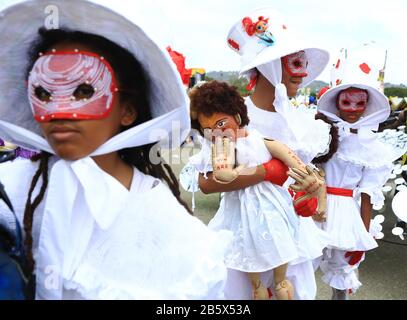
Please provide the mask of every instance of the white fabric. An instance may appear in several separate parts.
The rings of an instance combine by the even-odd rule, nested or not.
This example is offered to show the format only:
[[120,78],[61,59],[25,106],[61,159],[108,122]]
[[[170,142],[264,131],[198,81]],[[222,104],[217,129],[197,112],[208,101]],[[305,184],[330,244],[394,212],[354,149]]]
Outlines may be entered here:
[[[34,256],[37,262],[37,298],[44,299],[211,299],[223,298],[223,288],[226,277],[226,269],[223,261],[224,251],[231,239],[228,233],[213,233],[196,218],[189,215],[173,196],[168,188],[156,179],[143,174],[134,168],[134,174],[130,191],[126,189],[116,180],[101,170],[97,171],[98,181],[87,181],[90,176],[83,176],[79,188],[88,188],[90,185],[98,190],[108,188],[111,193],[109,199],[116,199],[110,204],[106,201],[104,205],[118,208],[111,210],[100,207],[87,208],[85,193],[66,192],[58,198],[46,197],[47,209],[43,201],[35,212],[33,230],[34,248]],[[27,160],[20,160],[0,165],[0,177],[13,203],[18,217],[22,222],[25,203],[30,183],[38,165]],[[67,203],[67,207],[72,206],[76,210],[50,211],[48,204],[54,201],[66,201],[67,198],[73,198],[73,204]],[[51,158],[50,169],[60,172],[59,163]],[[78,170],[74,163],[71,166],[71,174],[84,174]],[[41,178],[34,191],[33,196],[37,194],[42,183]],[[49,184],[47,194],[52,193],[53,184]],[[0,203],[0,211],[8,210],[4,204]]]
[[[393,167],[391,162],[379,167],[368,167],[362,164],[357,164],[342,157],[339,149],[337,153],[326,163],[322,166],[325,172],[325,178],[327,186],[331,187],[349,189],[353,190],[353,197],[348,197],[333,195],[328,195],[327,200],[327,220],[321,227],[331,235],[331,240],[330,247],[338,249],[352,251],[356,250],[365,251],[375,248],[377,244],[370,233],[366,229],[360,215],[360,207],[358,203],[361,193],[365,193],[370,196],[372,205],[381,206],[384,202],[384,198],[381,188],[388,179]],[[351,140],[347,145],[352,146],[351,151],[357,154],[362,147],[356,134],[353,134],[343,139],[340,145],[340,149],[344,140]]]
[[[331,120],[335,121],[335,126],[338,126],[339,139],[340,141],[336,155],[344,160],[357,164],[372,168],[378,168],[383,166],[387,166],[404,154],[404,150],[390,144],[386,144],[380,140],[380,134],[374,133],[373,130],[377,130],[379,122],[382,117],[382,110],[362,118],[355,123],[349,123],[343,120],[334,114],[320,110],[320,111],[328,116]],[[352,133],[349,129],[357,129],[357,133]]]
[[[308,163],[317,156],[325,153],[329,148],[329,144],[331,140],[330,133],[330,125],[321,120],[314,120],[314,114],[295,109],[291,104],[284,107],[293,111],[289,111],[290,118],[284,118],[284,114],[277,112],[270,112],[255,106],[251,98],[248,97],[244,100],[248,110],[248,115],[250,120],[249,127],[257,129],[265,137],[279,141],[287,145],[306,163]],[[302,139],[297,139],[295,135],[295,131],[301,131]],[[287,126],[293,119],[297,126]]]
[[[247,272],[260,272],[273,269],[297,258],[297,237],[299,220],[293,209],[291,197],[287,191],[280,187],[267,182],[263,182],[241,190],[224,193],[217,213],[207,226],[214,230],[229,230],[233,232],[234,236],[232,243],[226,252],[225,263],[230,268]],[[243,164],[250,168],[269,161],[272,157],[265,144],[262,136],[254,130],[250,130],[247,137],[237,139],[236,146],[236,161],[238,165]],[[206,153],[201,152],[200,156],[204,158],[211,157]],[[208,159],[202,159],[201,163],[205,163]],[[197,170],[203,170],[198,165]]]
[[[250,98],[246,98],[245,102],[247,107],[250,121],[249,128],[257,129],[263,136],[277,140],[289,146],[301,159],[304,163],[308,163],[319,154],[324,153],[329,148],[330,136],[329,134],[330,126],[321,120],[315,120],[312,115],[300,112],[296,115],[302,119],[303,127],[308,129],[307,133],[301,141],[296,140],[292,130],[297,130],[298,128],[289,129],[285,124],[286,123],[279,113],[266,111],[255,106]],[[298,250],[302,257],[292,263],[288,266],[287,275],[288,279],[293,283],[295,291],[295,298],[302,300],[310,300],[315,299],[316,293],[316,287],[315,276],[313,270],[312,260],[322,255],[322,251],[330,241],[329,236],[326,232],[321,233],[311,218],[299,217],[300,222],[299,237],[300,241]],[[272,283],[272,272],[264,273],[265,283]],[[286,189],[291,182],[294,182],[290,178],[285,185]]]
[[379,80],[382,67],[382,60],[375,60],[375,54],[371,52],[372,46],[363,46],[363,50],[347,49],[345,57],[340,57],[331,70],[331,88],[321,96],[318,102],[318,110],[325,113],[336,114],[337,110],[336,105],[336,100],[339,93],[343,90],[353,87],[368,91],[369,100],[364,115],[366,118],[372,114],[378,114],[381,116],[377,118],[377,124],[386,120],[390,114],[390,106],[387,97],[382,93],[383,89]]
[[263,65],[257,66],[257,68],[275,88],[275,99],[273,104],[277,113],[281,114],[285,121],[285,125],[289,128],[294,135],[298,142],[305,137],[308,129],[301,129],[305,127],[304,124],[301,124],[301,120],[296,115],[296,109],[292,107],[289,99],[287,94],[287,90],[284,84],[281,83],[282,79],[282,67],[281,60],[277,59]]
[[320,266],[322,271],[324,274],[322,280],[331,287],[340,290],[347,290],[351,289],[354,294],[359,289],[362,284],[358,279],[357,270],[360,264],[364,260],[365,256],[364,254],[361,261],[356,264],[352,266],[348,264],[349,258],[344,257],[347,251],[333,249],[327,249],[324,253]]
[[[313,38],[306,41],[297,37],[294,29],[288,25],[286,19],[277,11],[269,7],[265,7],[254,10],[238,20],[231,28],[227,37],[227,42],[230,48],[236,52],[241,56],[241,73],[246,73],[261,65],[277,59],[278,61],[282,57],[302,50],[306,52],[309,61],[307,70],[308,76],[304,78],[303,86],[306,86],[320,75],[328,63],[329,59],[329,53],[325,50],[321,49],[318,44],[312,46]],[[246,32],[242,25],[242,19],[249,18],[254,22],[258,21],[259,16],[263,16],[265,20],[269,18],[268,23],[267,33],[272,35],[274,42],[271,44],[261,40],[257,33],[251,36]]]

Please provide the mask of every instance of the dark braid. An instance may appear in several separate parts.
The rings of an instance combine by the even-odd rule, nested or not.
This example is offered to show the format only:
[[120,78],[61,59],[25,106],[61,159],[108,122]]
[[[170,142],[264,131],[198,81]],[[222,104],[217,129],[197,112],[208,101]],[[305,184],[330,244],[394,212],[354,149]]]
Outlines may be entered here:
[[[25,207],[23,225],[24,223],[25,239],[25,246],[27,261],[27,266],[30,273],[33,272],[35,263],[33,258],[32,247],[33,243],[32,230],[34,211],[43,200],[48,183],[48,162],[50,154],[43,152],[31,158],[33,162],[40,160],[39,166],[32,180],[27,199]],[[42,185],[39,193],[32,202],[32,194],[37,184],[40,177],[42,178]]]

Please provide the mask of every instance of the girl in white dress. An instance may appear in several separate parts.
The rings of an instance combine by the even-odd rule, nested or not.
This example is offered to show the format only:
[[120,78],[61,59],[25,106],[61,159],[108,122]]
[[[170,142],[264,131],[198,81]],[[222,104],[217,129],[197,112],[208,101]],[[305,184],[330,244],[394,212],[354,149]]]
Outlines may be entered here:
[[348,52],[348,58],[344,61],[339,60],[332,73],[334,77],[332,83],[337,84],[332,88],[324,93],[318,103],[318,110],[332,120],[339,129],[340,139],[338,150],[329,161],[322,165],[324,170],[327,188],[327,220],[320,226],[330,234],[331,242],[324,254],[320,267],[324,274],[322,279],[333,288],[333,299],[346,299],[349,291],[355,292],[361,285],[356,273],[357,269],[364,257],[364,252],[376,248],[377,244],[374,238],[375,226],[371,226],[372,205],[382,205],[384,200],[381,188],[388,178],[393,166],[392,162],[400,156],[390,146],[383,144],[372,130],[377,130],[379,124],[388,118],[390,111],[388,100],[378,89],[377,79],[379,74],[378,70],[366,55],[361,54],[352,56],[352,52]]
[[[220,207],[215,216],[209,223],[210,228],[216,230],[226,229],[234,232],[234,238],[225,255],[226,264],[229,268],[247,273],[252,283],[253,295],[255,299],[268,299],[267,288],[260,282],[260,272],[274,270],[275,284],[275,294],[277,299],[293,299],[293,286],[285,277],[288,263],[298,258],[298,236],[299,220],[294,210],[289,192],[283,187],[266,181],[237,191],[224,192]],[[302,161],[286,146],[276,141],[266,140],[254,129],[249,130],[245,127],[249,122],[245,103],[236,90],[225,83],[213,81],[194,89],[191,94],[191,114],[194,127],[204,134],[201,152],[189,159],[200,173],[213,172],[213,178],[222,183],[230,183],[239,175],[252,174],[249,169],[245,170],[243,166],[251,168],[266,162],[275,156],[300,175],[307,170]],[[321,188],[319,181],[308,190],[309,196],[319,195]],[[234,160],[227,158],[225,151],[218,149],[229,148],[232,155],[236,152],[236,160],[237,168],[233,168]],[[224,135],[231,139],[226,141],[226,146],[221,142]],[[215,138],[215,145],[210,143]],[[322,204],[319,210],[323,210]]]
[[[166,139],[163,132],[172,137],[172,127],[180,128],[184,138],[190,127],[187,98],[176,70],[166,53],[158,48],[139,27],[107,8],[82,0],[52,1],[61,14],[58,21],[64,29],[44,24],[49,0],[36,0],[17,4],[1,12],[0,85],[0,136],[15,144],[42,151],[37,158],[8,162],[0,165],[0,177],[24,229],[25,246],[29,264],[28,277],[36,281],[35,296],[40,299],[221,299],[227,270],[222,259],[229,235],[211,231],[200,221],[190,215],[180,196],[177,181],[169,165],[163,163],[154,143]],[[7,214],[8,207],[0,203],[0,215]],[[169,140],[173,147],[181,141]]]

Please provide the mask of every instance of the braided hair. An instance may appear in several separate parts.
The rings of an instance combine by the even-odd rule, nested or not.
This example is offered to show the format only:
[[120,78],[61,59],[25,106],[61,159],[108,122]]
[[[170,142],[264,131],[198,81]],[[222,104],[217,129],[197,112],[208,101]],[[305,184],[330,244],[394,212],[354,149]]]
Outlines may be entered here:
[[[149,97],[150,87],[148,78],[142,65],[130,52],[111,41],[99,35],[65,29],[59,29],[47,30],[42,27],[39,31],[39,37],[34,42],[29,53],[29,62],[26,74],[27,78],[40,52],[45,52],[57,44],[64,43],[73,43],[85,45],[100,55],[105,57],[117,75],[118,81],[125,90],[119,91],[119,102],[127,106],[136,109],[138,115],[135,121],[130,125],[122,128],[123,131],[152,119]],[[162,158],[159,151],[155,151],[159,160],[159,164],[152,163],[149,157],[154,144],[148,144],[142,146],[118,150],[119,155],[123,161],[129,165],[134,166],[143,173],[165,181],[180,204],[191,214],[192,213],[185,201],[182,200],[178,181],[170,166]],[[31,274],[34,269],[34,261],[32,251],[32,229],[34,212],[43,199],[48,185],[48,166],[50,154],[44,152],[31,158],[32,161],[39,161],[39,166],[32,180],[24,212],[24,224],[26,253]],[[32,200],[32,194],[41,176],[42,184],[39,194]]]

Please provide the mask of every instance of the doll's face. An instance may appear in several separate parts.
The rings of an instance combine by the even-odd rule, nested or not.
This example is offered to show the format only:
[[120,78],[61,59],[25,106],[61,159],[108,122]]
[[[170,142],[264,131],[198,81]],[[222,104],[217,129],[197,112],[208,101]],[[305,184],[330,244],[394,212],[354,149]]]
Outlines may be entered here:
[[299,88],[302,83],[304,77],[308,76],[307,69],[308,65],[308,61],[306,55],[304,51],[301,51],[285,56],[281,58],[282,66],[282,83],[284,83],[287,89],[287,93],[289,97],[293,97],[296,95]]
[[368,101],[368,93],[364,90],[356,88],[348,88],[348,89],[341,91],[338,96],[337,101],[337,106],[339,113],[340,118],[344,120],[349,123],[354,123],[358,121],[364,113],[366,109]]
[[212,141],[218,135],[229,137],[231,140],[235,141],[239,134],[240,125],[237,120],[237,118],[231,115],[226,114],[222,113],[215,113],[210,116],[207,116],[199,112],[198,117],[198,121],[204,133],[206,138],[208,138],[208,133],[210,129]]
[[[48,109],[53,111],[46,114],[44,118],[39,118],[41,128],[45,137],[57,155],[63,159],[72,161],[86,157],[108,140],[119,133],[120,133],[122,126],[127,126],[134,122],[137,113],[120,105],[119,99],[112,99],[110,103],[106,103],[111,93],[111,82],[107,81],[110,73],[103,69],[96,80],[106,79],[106,87],[99,97],[97,92],[91,92],[92,82],[83,84],[88,86],[81,89],[81,84],[74,88],[69,85],[67,80],[59,85],[58,81],[53,81],[53,90],[56,94],[56,99],[52,101],[53,105]],[[73,106],[74,102],[78,104],[78,110],[84,113],[90,114],[95,110],[94,106],[99,107],[102,105],[110,109],[103,117],[87,120],[75,119],[72,112],[63,113],[53,119],[50,115],[56,110],[62,110]],[[68,43],[62,43],[54,46],[57,52],[74,52],[76,48],[80,51],[92,52],[92,50],[83,45]],[[53,70],[44,69],[43,79],[65,77],[65,74],[59,74]],[[29,88],[29,93],[34,95],[33,99],[42,100],[50,99],[48,94],[41,92],[37,89],[37,93]],[[74,57],[68,55],[64,57],[61,55],[56,63],[69,65],[74,60],[77,62]],[[76,89],[76,93],[73,96],[71,105],[65,100],[67,94],[64,93],[69,86],[69,92]],[[96,63],[98,61],[89,61],[85,65]],[[52,52],[47,52],[43,57],[48,54],[52,55]],[[78,100],[77,97],[85,97]],[[85,73],[88,70],[81,70]],[[34,115],[37,115],[34,108]],[[93,102],[92,97],[95,98]]]

